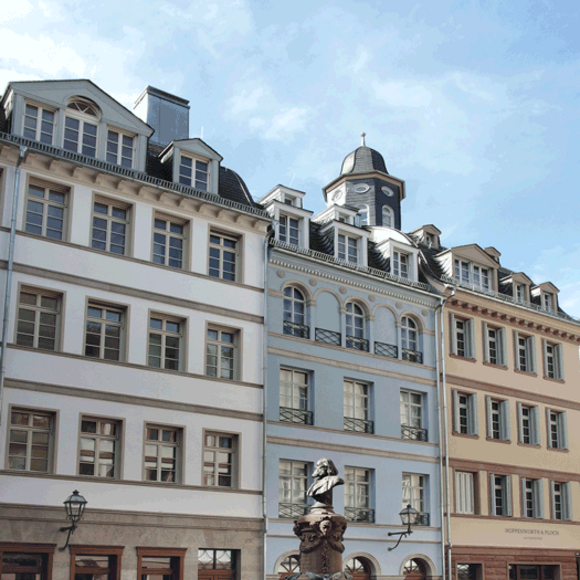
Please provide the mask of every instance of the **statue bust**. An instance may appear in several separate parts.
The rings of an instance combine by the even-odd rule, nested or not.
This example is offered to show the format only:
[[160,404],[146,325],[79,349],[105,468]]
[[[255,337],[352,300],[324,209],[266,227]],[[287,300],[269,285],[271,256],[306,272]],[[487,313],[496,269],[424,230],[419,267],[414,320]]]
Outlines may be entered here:
[[313,507],[332,507],[332,489],[337,486],[344,484],[344,480],[337,476],[338,471],[332,460],[327,458],[322,458],[317,461],[312,475],[316,480],[307,491],[307,495],[313,498],[316,502]]

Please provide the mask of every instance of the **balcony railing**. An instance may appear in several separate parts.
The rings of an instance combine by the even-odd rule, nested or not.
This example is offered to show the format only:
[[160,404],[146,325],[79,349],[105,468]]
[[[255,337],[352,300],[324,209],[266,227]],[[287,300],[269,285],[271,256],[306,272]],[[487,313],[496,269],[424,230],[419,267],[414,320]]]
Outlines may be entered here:
[[305,504],[285,503],[279,503],[278,517],[283,518],[289,518],[294,519],[299,517],[303,515],[308,512],[309,505]]
[[344,430],[348,431],[366,433],[374,433],[374,426],[373,421],[369,420],[365,420],[356,418],[344,417]]
[[374,342],[375,349],[375,354],[391,358],[398,358],[398,346],[376,341]]
[[409,349],[404,349],[404,347],[401,351],[402,355],[402,359],[408,361],[418,363],[423,363],[423,356],[422,352]]
[[420,512],[417,516],[416,521],[416,526],[429,526],[430,524],[430,517],[429,513]]
[[427,429],[419,428],[406,425],[401,425],[401,438],[404,439],[420,441],[428,441],[428,433]]
[[283,334],[308,339],[309,335],[310,327],[306,325],[299,324],[289,321],[283,321]]
[[369,350],[369,342],[367,339],[346,335],[346,347],[351,349],[368,352]]
[[280,421],[293,423],[297,423],[311,425],[312,423],[313,415],[312,411],[295,409],[291,408],[284,407],[280,407]]
[[333,345],[341,346],[341,333],[333,331],[319,328],[315,328],[315,341]]
[[368,523],[374,523],[375,517],[374,509],[370,508],[346,507],[344,509],[344,514],[347,520],[351,522]]

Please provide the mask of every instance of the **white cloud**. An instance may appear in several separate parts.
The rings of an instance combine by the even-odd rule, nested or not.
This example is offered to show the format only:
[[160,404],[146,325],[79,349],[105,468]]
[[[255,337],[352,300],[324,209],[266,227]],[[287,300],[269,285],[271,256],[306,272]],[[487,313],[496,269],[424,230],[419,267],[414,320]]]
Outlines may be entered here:
[[31,13],[33,6],[29,0],[20,0],[16,2],[3,3],[0,13],[0,23],[17,21],[25,18]]
[[416,81],[402,80],[404,81],[373,82],[371,88],[376,98],[380,100],[385,104],[392,107],[429,107],[433,99],[433,93],[421,83]]
[[308,116],[308,109],[299,107],[292,107],[284,110],[277,114],[267,123],[268,127],[263,136],[269,140],[284,140],[303,130],[305,126]]

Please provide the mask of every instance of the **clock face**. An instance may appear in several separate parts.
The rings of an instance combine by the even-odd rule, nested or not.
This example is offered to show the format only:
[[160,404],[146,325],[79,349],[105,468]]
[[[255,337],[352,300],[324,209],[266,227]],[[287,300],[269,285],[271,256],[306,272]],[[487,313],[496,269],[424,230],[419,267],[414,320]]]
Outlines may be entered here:
[[390,188],[386,186],[382,186],[381,190],[385,195],[389,197],[393,197],[394,195],[394,191]]
[[362,194],[367,192],[368,190],[369,192],[370,186],[367,184],[359,184],[354,187],[354,191],[357,193]]

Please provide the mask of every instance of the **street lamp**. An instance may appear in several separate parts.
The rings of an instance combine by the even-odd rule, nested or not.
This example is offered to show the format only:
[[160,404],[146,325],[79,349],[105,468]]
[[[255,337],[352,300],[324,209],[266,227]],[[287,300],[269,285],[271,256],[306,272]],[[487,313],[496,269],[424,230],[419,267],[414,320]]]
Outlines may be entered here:
[[405,531],[397,532],[389,532],[387,536],[394,536],[398,534],[399,538],[395,546],[387,548],[389,552],[397,548],[403,537],[410,535],[412,533],[411,526],[416,525],[419,517],[419,512],[413,508],[408,504],[399,514],[401,518],[403,525],[408,527]]
[[68,531],[67,538],[65,544],[59,551],[64,551],[68,545],[71,536],[77,528],[77,523],[82,519],[87,502],[85,498],[79,494],[78,490],[75,490],[64,502],[66,517],[70,520],[72,525],[68,527],[61,527],[60,532]]

